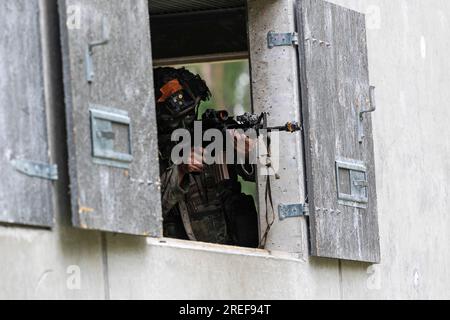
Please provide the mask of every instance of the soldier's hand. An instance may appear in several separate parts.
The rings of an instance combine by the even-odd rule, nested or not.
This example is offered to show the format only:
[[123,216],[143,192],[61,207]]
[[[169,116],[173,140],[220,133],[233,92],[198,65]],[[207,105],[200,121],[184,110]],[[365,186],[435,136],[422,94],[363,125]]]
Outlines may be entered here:
[[192,148],[186,164],[180,165],[180,174],[184,175],[188,173],[199,173],[203,172],[204,167],[203,163],[204,163],[203,159],[204,155],[204,149],[202,148]]
[[256,146],[257,141],[248,137],[248,136],[243,133],[236,130],[231,130],[230,134],[231,133],[234,139],[234,145],[235,149],[239,155],[244,156],[245,158],[249,158],[250,152],[252,152]]

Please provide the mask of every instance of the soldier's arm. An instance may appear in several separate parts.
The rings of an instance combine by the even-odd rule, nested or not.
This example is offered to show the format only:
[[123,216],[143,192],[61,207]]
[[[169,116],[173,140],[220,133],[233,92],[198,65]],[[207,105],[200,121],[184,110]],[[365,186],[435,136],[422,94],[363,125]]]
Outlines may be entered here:
[[189,176],[183,173],[181,167],[176,165],[174,165],[163,173],[161,178],[163,187],[162,202],[162,208],[164,214],[168,212],[176,205],[182,200],[189,190]]
[[161,178],[163,187],[162,203],[163,213],[166,213],[182,200],[189,190],[190,179],[188,174],[195,173],[201,173],[203,170],[203,149],[195,150],[197,149],[192,149],[188,164],[178,165],[174,165],[164,172]]

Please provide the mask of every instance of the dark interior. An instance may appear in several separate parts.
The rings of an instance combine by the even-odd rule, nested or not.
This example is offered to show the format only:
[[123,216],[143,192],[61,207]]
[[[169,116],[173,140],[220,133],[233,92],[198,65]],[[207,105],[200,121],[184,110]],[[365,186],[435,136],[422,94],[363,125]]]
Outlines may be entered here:
[[171,1],[168,5],[164,5],[162,1],[150,1],[151,30],[154,60],[180,58],[185,57],[240,53],[247,53],[248,49],[247,24],[247,15],[245,1],[209,1],[202,5],[202,1]]

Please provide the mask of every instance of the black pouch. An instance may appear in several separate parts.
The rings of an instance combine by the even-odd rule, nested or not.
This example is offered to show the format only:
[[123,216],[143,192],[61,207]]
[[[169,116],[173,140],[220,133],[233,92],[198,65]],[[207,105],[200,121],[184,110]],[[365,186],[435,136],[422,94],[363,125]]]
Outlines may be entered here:
[[252,248],[257,248],[259,244],[258,227],[258,215],[253,197],[242,193],[240,183],[236,181],[227,180],[221,183],[219,187],[219,195],[225,213],[229,234],[233,240],[233,245]]

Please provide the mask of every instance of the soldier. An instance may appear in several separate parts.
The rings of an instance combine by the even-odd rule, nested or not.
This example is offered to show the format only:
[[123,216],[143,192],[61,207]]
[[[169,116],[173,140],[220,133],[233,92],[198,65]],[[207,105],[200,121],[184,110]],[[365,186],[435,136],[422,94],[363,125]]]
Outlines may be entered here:
[[[259,242],[257,215],[254,198],[242,193],[238,175],[247,180],[255,178],[245,174],[236,166],[232,164],[224,164],[204,165],[203,160],[203,149],[192,149],[187,164],[175,165],[171,159],[172,148],[176,145],[171,140],[173,131],[180,128],[191,129],[198,116],[198,109],[201,103],[210,99],[211,94],[206,84],[199,75],[195,75],[183,68],[179,69],[169,68],[159,68],[154,70],[155,84],[155,92],[157,104],[158,137],[162,187],[162,200],[164,224],[164,236],[174,238],[247,247],[257,247]],[[251,141],[243,135],[235,134],[235,140],[245,139],[246,150],[237,150],[237,152],[247,152],[252,145]]]

